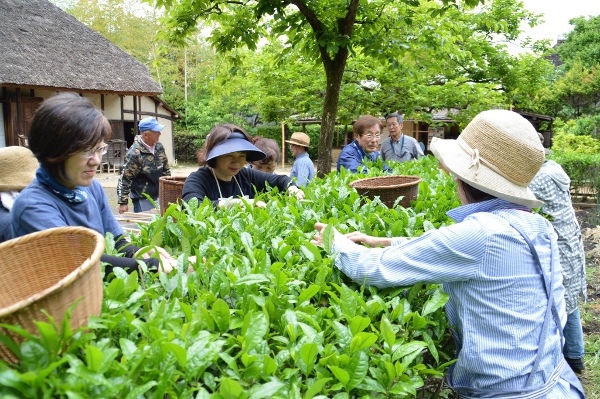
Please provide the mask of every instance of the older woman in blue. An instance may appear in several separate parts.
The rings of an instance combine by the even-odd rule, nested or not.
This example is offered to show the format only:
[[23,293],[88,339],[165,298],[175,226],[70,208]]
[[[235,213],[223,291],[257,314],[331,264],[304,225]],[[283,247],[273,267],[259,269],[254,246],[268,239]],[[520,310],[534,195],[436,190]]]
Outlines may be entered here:
[[[113,215],[103,188],[94,178],[96,169],[107,147],[104,141],[110,135],[110,124],[100,111],[88,100],[72,93],[61,93],[44,101],[34,115],[28,137],[29,146],[40,163],[34,181],[23,190],[15,200],[12,211],[12,225],[16,237],[54,227],[71,226],[83,226],[94,230],[104,235],[110,231],[117,241],[116,246],[126,257],[102,255],[101,260],[111,265],[105,270],[108,275],[114,266],[122,267],[130,272],[137,269],[137,262],[134,258],[139,248],[130,245],[124,237],[122,228]],[[176,262],[168,253],[159,248],[163,270],[169,272]],[[152,267],[159,267],[158,259],[148,257],[148,252],[142,260]]]
[[[356,231],[345,236],[335,231],[333,250],[336,254],[336,266],[355,281],[378,287],[407,286],[421,282],[441,283],[450,297],[445,309],[456,341],[457,360],[447,375],[448,383],[464,398],[584,398],[583,388],[562,355],[562,330],[566,320],[564,293],[556,235],[549,221],[530,210],[541,205],[528,187],[544,161],[544,150],[532,125],[521,116],[511,111],[494,110],[483,112],[474,118],[456,140],[432,140],[431,149],[443,168],[453,174],[458,184],[458,195],[463,205],[448,213],[458,223],[428,232],[417,238],[375,238]],[[321,243],[324,224],[317,223],[315,241]],[[367,243],[370,249],[358,243]]]

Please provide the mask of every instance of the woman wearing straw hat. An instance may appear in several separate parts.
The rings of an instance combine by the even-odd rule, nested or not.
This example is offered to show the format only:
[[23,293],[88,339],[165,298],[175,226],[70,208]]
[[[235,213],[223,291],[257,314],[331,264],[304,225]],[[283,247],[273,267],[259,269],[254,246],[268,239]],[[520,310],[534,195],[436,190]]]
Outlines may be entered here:
[[299,199],[304,199],[304,193],[291,180],[289,176],[272,174],[245,167],[247,162],[254,162],[264,158],[265,154],[252,144],[250,136],[241,128],[232,124],[216,125],[209,134],[203,149],[198,152],[199,169],[188,176],[182,189],[182,197],[186,202],[196,197],[200,202],[207,198],[217,207],[230,206],[234,204],[244,205],[244,201],[251,203],[255,206],[264,208],[266,204],[261,201],[254,201],[255,192],[265,191],[268,185],[293,194]]
[[[126,257],[103,255],[100,260],[109,264],[104,273],[108,276],[115,266],[124,268],[128,271],[138,270],[138,264],[135,258],[140,249],[132,245],[124,238],[123,231],[111,210],[103,187],[94,179],[96,170],[107,147],[105,141],[110,134],[110,124],[103,114],[87,99],[72,93],[59,93],[41,103],[32,120],[28,138],[29,147],[36,157],[40,164],[33,181],[19,194],[14,203],[12,211],[12,222],[13,232],[16,237],[54,227],[79,226],[90,228],[104,235],[109,231],[116,239],[115,247]],[[170,272],[176,264],[176,260],[161,248],[155,248],[161,259],[148,257],[154,250],[145,253],[142,260],[150,267],[159,267],[160,262],[163,271]]]
[[292,167],[290,177],[296,179],[296,184],[301,187],[306,186],[310,180],[314,177],[315,173],[314,165],[309,156],[308,152],[307,152],[310,147],[310,138],[307,134],[300,132],[294,132],[289,140],[285,140],[285,142],[290,144],[290,149],[293,155],[296,159]]
[[[562,330],[566,320],[564,294],[556,235],[549,221],[530,210],[541,205],[528,187],[544,161],[544,150],[532,125],[517,113],[501,110],[484,111],[476,116],[456,140],[432,140],[431,149],[443,168],[456,178],[459,197],[463,205],[448,212],[457,224],[427,232],[419,238],[376,238],[357,232],[344,235],[334,230],[333,250],[337,267],[357,282],[380,287],[406,286],[418,283],[443,283],[443,288],[450,296],[445,308],[456,341],[457,361],[451,367],[447,376],[448,384],[464,398],[584,398],[583,388],[562,355]],[[322,244],[324,224],[316,223],[315,243]],[[356,243],[367,243],[370,248]]]
[[17,196],[35,177],[36,170],[38,167],[38,162],[31,151],[27,148],[18,146],[12,146],[8,147],[0,148],[0,169],[2,172],[0,175],[0,242],[6,241],[12,238],[11,216],[10,212]]

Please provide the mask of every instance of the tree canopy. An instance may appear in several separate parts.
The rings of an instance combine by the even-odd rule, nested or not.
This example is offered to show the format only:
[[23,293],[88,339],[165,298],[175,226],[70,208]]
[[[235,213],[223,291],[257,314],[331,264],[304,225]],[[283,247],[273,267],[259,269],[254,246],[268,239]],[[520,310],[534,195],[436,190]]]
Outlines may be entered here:
[[[196,0],[177,2],[170,0],[148,0],[153,6],[166,8],[163,37],[171,41],[181,43],[195,31],[199,20],[212,25],[208,41],[218,52],[229,55],[233,62],[243,61],[244,53],[237,50],[244,47],[260,55],[249,57],[253,69],[242,72],[247,76],[255,76],[255,81],[269,84],[255,85],[249,97],[255,98],[265,116],[281,118],[296,113],[314,113],[319,105],[322,123],[319,144],[318,170],[322,175],[330,170],[330,152],[335,125],[340,118],[348,122],[364,112],[379,115],[396,110],[425,119],[435,109],[456,108],[468,115],[490,106],[519,106],[532,104],[532,94],[547,75],[548,66],[535,57],[510,56],[504,42],[518,40],[520,32],[519,25],[522,21],[535,25],[540,17],[524,10],[521,2],[514,0],[494,0],[484,5],[482,0],[466,0],[422,1],[418,0],[340,1],[261,0],[236,2]],[[261,65],[256,64],[257,59],[264,61]]]

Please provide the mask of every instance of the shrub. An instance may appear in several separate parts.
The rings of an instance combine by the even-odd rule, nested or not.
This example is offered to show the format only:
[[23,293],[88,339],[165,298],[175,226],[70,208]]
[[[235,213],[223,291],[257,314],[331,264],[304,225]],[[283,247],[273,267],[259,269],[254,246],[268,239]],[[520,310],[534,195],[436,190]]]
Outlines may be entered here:
[[178,162],[190,162],[195,163],[197,162],[196,151],[202,147],[205,139],[205,135],[195,132],[178,129],[174,137],[174,149],[175,157]]

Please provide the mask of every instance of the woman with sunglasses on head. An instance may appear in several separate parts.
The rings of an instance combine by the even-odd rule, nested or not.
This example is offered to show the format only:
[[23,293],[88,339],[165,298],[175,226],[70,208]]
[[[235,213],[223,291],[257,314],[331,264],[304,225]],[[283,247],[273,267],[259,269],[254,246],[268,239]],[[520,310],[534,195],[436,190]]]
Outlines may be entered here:
[[183,187],[182,196],[184,202],[196,197],[201,203],[206,197],[217,207],[235,204],[243,205],[245,201],[252,203],[256,206],[264,208],[266,204],[261,201],[254,201],[255,192],[265,191],[267,186],[276,187],[281,191],[286,191],[300,199],[304,199],[304,192],[297,187],[288,176],[269,173],[246,167],[246,163],[258,161],[264,158],[265,154],[252,144],[250,136],[241,128],[232,124],[222,124],[214,127],[208,136],[203,149],[198,152],[199,169],[188,176]]
[[[83,226],[94,230],[105,236],[108,231],[115,237],[116,247],[125,257],[102,255],[101,261],[109,264],[105,271],[105,275],[109,275],[113,267],[122,267],[130,273],[138,267],[135,257],[140,248],[133,246],[124,238],[122,229],[111,210],[104,189],[94,177],[102,156],[108,150],[105,141],[109,136],[111,131],[109,123],[100,110],[96,109],[90,101],[73,93],[60,93],[44,101],[34,115],[28,137],[29,146],[40,164],[36,177],[17,197],[12,208],[12,226],[15,237],[55,227],[70,226]],[[161,248],[157,248],[162,261],[156,258],[148,258],[153,251],[146,252],[144,261],[150,268],[162,267],[163,271],[170,272],[177,262]]]

